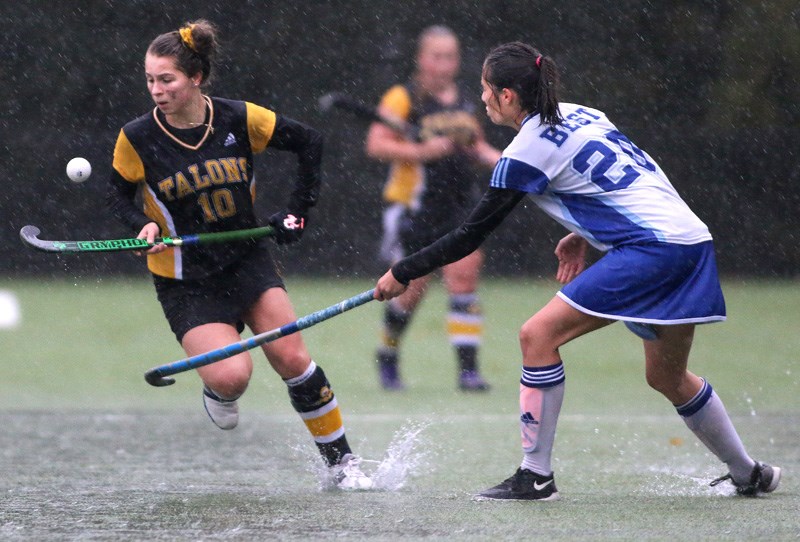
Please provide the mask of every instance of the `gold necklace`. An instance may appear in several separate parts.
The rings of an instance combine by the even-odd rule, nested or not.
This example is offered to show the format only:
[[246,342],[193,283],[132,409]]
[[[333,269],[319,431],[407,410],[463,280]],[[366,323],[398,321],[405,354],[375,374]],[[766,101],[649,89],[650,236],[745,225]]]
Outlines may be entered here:
[[190,145],[181,140],[168,130],[162,123],[158,117],[157,112],[158,108],[156,106],[153,110],[153,116],[155,121],[165,134],[181,146],[191,150],[198,150],[203,144],[211,133],[213,133],[213,123],[214,113],[213,104],[211,100],[207,95],[202,95],[210,111],[209,118],[204,135],[196,145]]

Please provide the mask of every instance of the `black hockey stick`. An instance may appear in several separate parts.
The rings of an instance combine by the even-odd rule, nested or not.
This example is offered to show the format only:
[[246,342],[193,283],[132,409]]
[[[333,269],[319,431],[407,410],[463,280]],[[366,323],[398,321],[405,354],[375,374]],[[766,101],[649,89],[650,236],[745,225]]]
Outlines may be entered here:
[[383,115],[379,110],[374,107],[366,105],[344,94],[336,92],[332,92],[324,95],[318,99],[320,111],[326,113],[335,107],[349,112],[354,114],[358,117],[367,120],[381,123],[409,139],[416,139],[419,130],[418,126],[396,119]]
[[20,231],[20,237],[23,243],[37,250],[54,253],[114,252],[136,250],[146,250],[159,243],[174,247],[254,239],[273,235],[274,229],[270,226],[249,229],[212,233],[191,234],[180,236],[155,238],[155,243],[151,244],[144,239],[129,238],[125,239],[72,241],[55,241],[39,239],[40,229],[31,225],[26,225]]

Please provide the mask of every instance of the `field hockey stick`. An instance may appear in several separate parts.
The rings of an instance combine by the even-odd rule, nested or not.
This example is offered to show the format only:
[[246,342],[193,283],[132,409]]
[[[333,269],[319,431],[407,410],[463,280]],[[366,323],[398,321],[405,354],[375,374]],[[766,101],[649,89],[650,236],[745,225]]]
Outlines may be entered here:
[[146,381],[150,384],[158,387],[175,384],[175,380],[167,376],[202,367],[230,357],[307,328],[371,301],[374,297],[374,288],[333,305],[302,317],[293,322],[272,330],[259,334],[247,339],[204,353],[150,369],[144,375]]
[[253,239],[274,235],[274,229],[270,226],[249,229],[210,233],[191,234],[180,236],[156,238],[152,244],[143,239],[134,238],[106,240],[66,241],[55,241],[38,239],[38,235],[42,232],[36,226],[26,225],[20,231],[20,237],[23,243],[37,250],[53,253],[71,253],[146,250],[159,243],[174,247],[178,247]]
[[377,108],[366,105],[352,98],[341,93],[334,92],[323,95],[318,101],[320,111],[326,113],[335,107],[349,112],[354,114],[358,117],[366,120],[380,122],[395,131],[409,139],[416,140],[419,130],[418,126],[397,119],[391,118],[381,113]]

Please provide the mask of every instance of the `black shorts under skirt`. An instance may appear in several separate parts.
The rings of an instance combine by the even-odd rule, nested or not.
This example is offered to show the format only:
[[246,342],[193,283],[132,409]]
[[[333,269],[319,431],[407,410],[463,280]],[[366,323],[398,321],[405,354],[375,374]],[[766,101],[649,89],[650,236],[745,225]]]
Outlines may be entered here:
[[189,330],[207,323],[222,323],[234,325],[240,333],[244,330],[243,315],[257,300],[263,292],[274,287],[286,288],[265,245],[259,243],[239,261],[220,272],[204,278],[189,280],[179,280],[153,275],[154,283],[158,299],[171,328],[179,343]]

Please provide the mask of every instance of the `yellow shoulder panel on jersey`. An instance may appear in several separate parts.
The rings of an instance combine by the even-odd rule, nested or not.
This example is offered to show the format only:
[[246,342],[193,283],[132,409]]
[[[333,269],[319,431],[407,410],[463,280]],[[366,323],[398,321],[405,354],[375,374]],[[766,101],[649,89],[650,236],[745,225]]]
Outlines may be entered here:
[[251,147],[254,153],[262,152],[267,146],[273,134],[276,122],[276,115],[273,111],[245,101],[246,107],[248,134],[250,139]]
[[401,85],[395,85],[388,90],[383,96],[380,102],[379,106],[386,109],[398,117],[404,120],[409,118],[412,106],[411,98],[405,86]]
[[131,144],[124,132],[124,130],[120,130],[114,151],[113,160],[113,168],[126,180],[133,183],[137,183],[144,180],[144,167],[141,159],[136,151]]
[[[390,168],[388,179],[384,187],[383,197],[386,202],[401,203],[407,206],[412,203],[419,188],[422,177],[422,165],[417,163],[399,162],[394,162]],[[399,118],[405,120],[410,116],[412,105],[411,97],[406,87],[402,85],[394,85],[382,97],[379,107],[388,111]]]

